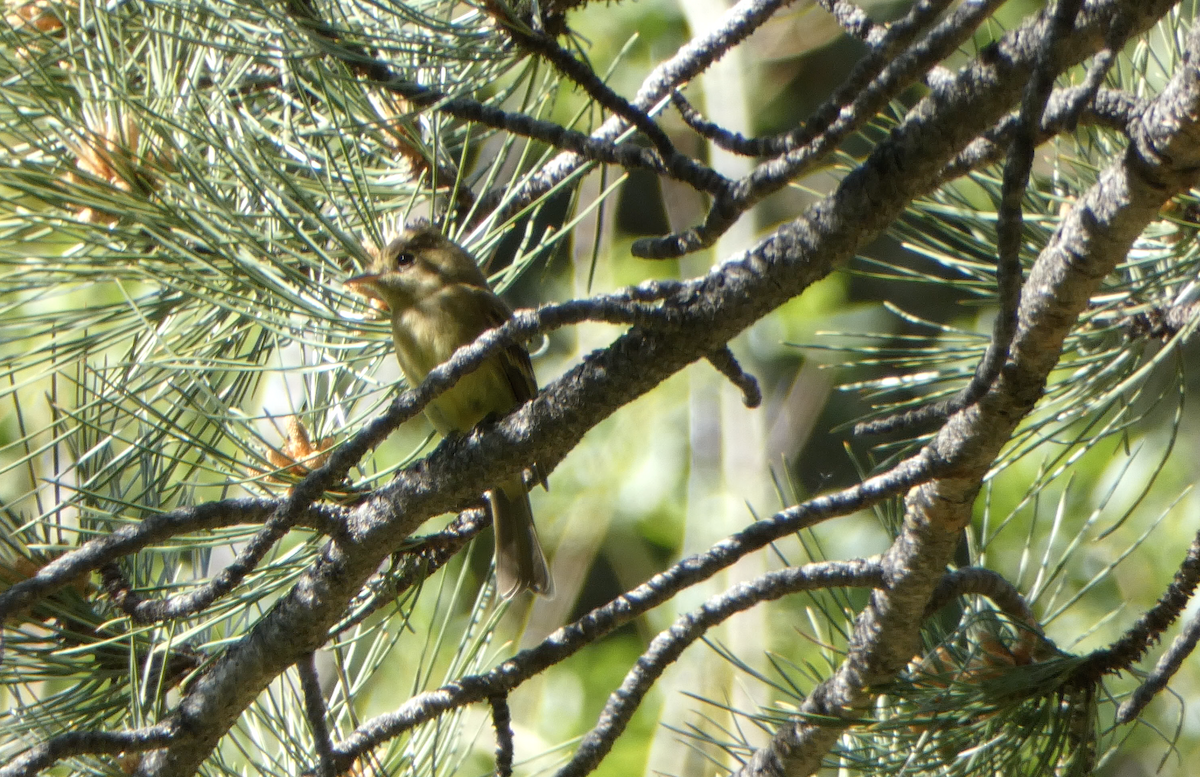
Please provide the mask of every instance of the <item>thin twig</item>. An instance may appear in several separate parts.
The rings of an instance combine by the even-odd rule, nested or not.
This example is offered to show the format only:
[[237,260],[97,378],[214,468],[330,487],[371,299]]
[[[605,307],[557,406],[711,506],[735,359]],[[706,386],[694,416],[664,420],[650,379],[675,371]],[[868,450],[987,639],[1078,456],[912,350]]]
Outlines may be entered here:
[[[787,153],[759,166],[746,177],[731,184],[724,195],[716,198],[703,224],[672,235],[636,240],[630,250],[636,256],[653,259],[674,258],[710,246],[735,223],[742,213],[767,196],[783,188],[790,181],[802,175],[830,153],[848,136],[868,121],[902,89],[958,48],[1003,0],[984,0],[961,5],[951,16],[933,29],[919,42],[901,54],[885,61],[887,65],[839,111],[835,120],[808,140],[807,131],[787,136],[777,141]],[[769,144],[769,152],[776,152],[777,144]]]
[[[1078,684],[1083,685],[1094,683],[1102,676],[1128,670],[1147,653],[1151,646],[1160,640],[1163,632],[1179,618],[1191,600],[1200,581],[1200,532],[1191,544],[1172,581],[1153,607],[1148,610],[1114,643],[1089,655],[1087,664],[1077,672]],[[1195,638],[1189,634],[1176,643],[1168,653],[1174,661],[1175,650],[1191,650]],[[1194,623],[1189,625],[1189,632],[1196,628]],[[1157,682],[1157,676],[1146,682]],[[1164,683],[1169,674],[1161,678]],[[1148,689],[1145,693],[1154,693]]]
[[332,744],[326,720],[326,704],[320,684],[314,653],[308,653],[295,665],[299,674],[305,709],[313,738],[318,761],[315,773],[317,777],[335,777],[336,773],[333,763]]
[[[1017,325],[1017,313],[1023,280],[1020,260],[1021,248],[1024,241],[1023,201],[1034,159],[1042,118],[1052,93],[1055,78],[1054,51],[1060,40],[1073,29],[1082,0],[1057,0],[1051,21],[1042,40],[1032,76],[1024,93],[1004,166],[997,218],[997,248],[996,277],[998,310],[990,342],[968,385],[948,400],[912,411],[856,425],[854,433],[862,435],[876,434],[919,425],[935,420],[942,421],[954,413],[977,402],[992,386],[1008,356]],[[1099,87],[1098,77],[1091,88],[1085,86],[1080,109]]]
[[[138,523],[117,528],[109,534],[89,540],[77,549],[64,554],[40,569],[33,577],[19,582],[0,594],[0,620],[19,610],[31,605],[110,562],[150,545],[181,534],[261,521],[280,508],[281,500],[250,498],[241,498],[212,502],[147,517]],[[340,521],[344,514],[341,508],[319,505],[309,507],[297,523],[330,535],[340,530]]]
[[1159,658],[1154,668],[1126,700],[1121,703],[1116,712],[1115,719],[1116,724],[1124,724],[1134,721],[1158,693],[1164,689],[1171,678],[1181,668],[1183,661],[1192,655],[1200,639],[1200,612],[1190,619],[1182,632]]
[[865,43],[871,44],[883,37],[886,29],[874,23],[862,8],[846,0],[818,0],[818,4],[832,15],[843,29],[851,36]]
[[653,150],[643,148],[631,142],[611,143],[525,114],[507,112],[472,99],[452,96],[439,90],[424,86],[396,75],[384,61],[372,56],[361,46],[344,41],[345,31],[326,23],[309,0],[288,0],[289,11],[325,54],[335,58],[352,68],[369,82],[404,98],[416,106],[544,142],[554,147],[575,153],[587,160],[619,165],[626,168],[646,169],[675,178],[700,190],[714,194],[724,192],[729,182],[717,172],[680,154],[673,154],[664,159]]
[[976,567],[968,567],[948,573],[935,589],[925,610],[925,617],[929,618],[939,609],[960,596],[973,594],[985,596],[1002,612],[1009,616],[1019,628],[1018,637],[1019,651],[1030,657],[1038,654],[1039,649],[1048,645],[1043,628],[1028,603],[1017,588],[1000,574],[988,569]]
[[744,405],[749,408],[756,408],[762,403],[762,392],[757,380],[751,375],[746,373],[728,346],[726,346],[707,355],[707,360],[723,375],[742,391]]
[[125,732],[91,731],[75,731],[56,735],[22,753],[0,769],[0,777],[32,777],[60,760],[77,755],[135,753],[148,751],[168,744],[177,734],[170,725],[160,724]]
[[[847,78],[804,124],[798,128],[760,138],[748,138],[704,120],[677,91],[673,91],[672,98],[685,121],[697,132],[725,150],[750,157],[774,157],[812,144],[822,136],[834,132],[837,138],[846,137],[846,129],[838,129],[835,122],[844,121],[847,110],[864,116],[868,110],[858,106],[866,94],[879,89],[880,74],[891,67],[901,49],[910,43],[950,4],[950,0],[921,0],[905,16],[884,28],[876,26],[876,31],[880,36],[873,50],[855,66]],[[875,105],[883,105],[896,90],[893,83],[886,96],[872,100]],[[878,108],[870,108],[872,114]]]
[[[1146,101],[1124,92],[1113,89],[1100,89],[1089,103],[1078,98],[1085,93],[1085,87],[1073,87],[1055,91],[1048,102],[1041,124],[1039,144],[1052,136],[1068,130],[1082,122],[1097,124],[1128,135],[1131,126],[1146,108]],[[943,169],[943,180],[949,181],[982,167],[998,162],[1011,142],[1018,120],[1015,115],[1010,115],[965,147],[963,151]]]
[[425,537],[414,538],[412,546],[405,548],[393,555],[393,559],[399,558],[399,569],[376,573],[363,587],[363,593],[348,605],[346,619],[335,626],[330,632],[340,634],[357,625],[402,594],[424,581],[457,554],[467,543],[490,525],[490,511],[477,508],[460,513],[445,530]]
[[1083,0],[1057,0],[1051,22],[1047,28],[1031,78],[1022,100],[1016,132],[1004,167],[997,225],[997,297],[1000,309],[995,320],[991,342],[970,383],[962,392],[958,407],[966,407],[975,402],[990,388],[1007,358],[1017,324],[1017,313],[1023,280],[1020,257],[1023,240],[1023,201],[1033,163],[1040,120],[1052,90],[1057,73],[1054,64],[1054,52],[1058,44],[1073,28]]
[[549,34],[528,28],[523,22],[507,19],[506,8],[503,4],[484,0],[483,6],[518,46],[548,61],[561,73],[581,88],[599,104],[640,130],[653,144],[663,159],[668,160],[677,153],[668,136],[645,111],[634,106],[623,97],[614,92],[594,71],[590,65],[578,59],[565,49]]
[[929,617],[941,608],[960,596],[967,594],[976,594],[986,596],[1003,612],[1041,635],[1042,629],[1035,615],[1025,599],[1014,585],[994,570],[977,567],[967,567],[949,573],[940,581],[926,608],[925,617]]
[[719,147],[734,154],[751,157],[757,156],[758,144],[752,139],[748,139],[739,133],[726,129],[715,123],[705,120],[700,112],[692,106],[678,89],[671,92],[671,101],[685,124],[699,135]]
[[230,592],[254,569],[276,543],[283,538],[294,525],[291,514],[281,510],[268,519],[261,530],[250,539],[230,564],[223,568],[211,579],[190,592],[161,599],[148,599],[132,596],[121,597],[121,608],[137,623],[148,623],[193,615],[209,607],[214,601]]
[[409,698],[400,708],[364,723],[334,748],[340,770],[371,748],[449,710],[481,701],[490,695],[510,689],[668,599],[684,589],[735,563],[738,559],[782,537],[836,516],[848,514],[903,492],[937,472],[937,462],[924,451],[889,470],[848,489],[818,497],[762,520],[714,545],[703,553],[688,557],[634,589],[555,632],[537,646],[521,652],[485,674],[458,678],[453,684]]
[[496,740],[495,757],[495,772],[498,777],[511,777],[514,757],[514,748],[513,733],[511,725],[511,717],[506,693],[491,694],[488,699],[492,714],[492,725]]
[[[695,78],[729,50],[743,41],[773,15],[775,11],[793,0],[738,0],[705,35],[693,39],[679,49],[675,56],[655,68],[645,79],[631,103],[635,109],[648,112],[673,90]],[[573,152],[564,152],[553,159],[534,176],[514,191],[499,187],[480,198],[480,213],[489,213],[496,209],[496,221],[501,223],[520,211],[574,174],[592,158]],[[599,142],[612,142],[628,128],[629,124],[618,115],[606,120],[590,137]]]
[[1076,102],[1066,110],[1069,116],[1081,116],[1086,106],[1094,102],[1117,56],[1124,46],[1130,33],[1130,26],[1128,17],[1118,9],[1107,31],[1105,48],[1097,53],[1090,64],[1083,83],[1074,98]]
[[849,560],[821,562],[770,572],[711,598],[698,609],[680,616],[669,629],[658,634],[626,675],[620,687],[612,693],[594,728],[584,736],[575,754],[557,773],[555,777],[581,777],[593,771],[623,732],[642,700],[665,670],[694,642],[710,629],[734,615],[765,601],[775,600],[800,591],[831,588],[878,588],[884,584],[883,571],[878,561]]

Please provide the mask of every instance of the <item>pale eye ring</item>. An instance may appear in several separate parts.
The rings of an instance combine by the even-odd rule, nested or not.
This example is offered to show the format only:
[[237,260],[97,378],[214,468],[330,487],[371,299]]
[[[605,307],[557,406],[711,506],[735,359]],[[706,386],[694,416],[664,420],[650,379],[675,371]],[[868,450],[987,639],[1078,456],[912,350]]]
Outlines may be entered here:
[[409,266],[415,263],[415,254],[408,252],[401,252],[396,258],[396,265],[398,269]]

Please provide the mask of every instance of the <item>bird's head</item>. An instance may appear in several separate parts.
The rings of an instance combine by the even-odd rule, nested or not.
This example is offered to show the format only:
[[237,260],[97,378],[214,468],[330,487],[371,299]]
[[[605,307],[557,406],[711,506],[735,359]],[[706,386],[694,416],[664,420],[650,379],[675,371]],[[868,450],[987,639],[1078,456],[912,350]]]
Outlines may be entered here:
[[447,288],[460,284],[488,288],[486,279],[472,257],[462,248],[447,238],[436,227],[424,225],[406,230],[381,251],[371,271],[346,279],[345,284],[357,292],[384,301],[392,311],[403,310]]

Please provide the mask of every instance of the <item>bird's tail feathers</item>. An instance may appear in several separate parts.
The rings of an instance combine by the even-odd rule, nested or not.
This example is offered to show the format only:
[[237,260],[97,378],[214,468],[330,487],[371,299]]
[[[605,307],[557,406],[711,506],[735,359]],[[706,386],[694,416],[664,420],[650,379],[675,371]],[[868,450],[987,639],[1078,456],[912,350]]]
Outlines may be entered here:
[[520,477],[505,482],[488,493],[492,514],[496,542],[495,557],[497,584],[501,596],[508,599],[525,589],[546,597],[553,597],[553,581],[535,529],[528,493]]

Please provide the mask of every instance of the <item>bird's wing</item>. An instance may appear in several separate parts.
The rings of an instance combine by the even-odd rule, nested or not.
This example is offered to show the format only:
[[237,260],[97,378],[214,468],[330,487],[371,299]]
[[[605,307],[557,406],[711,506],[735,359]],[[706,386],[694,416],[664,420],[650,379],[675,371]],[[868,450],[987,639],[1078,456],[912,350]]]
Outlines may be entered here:
[[[536,397],[538,390],[535,375],[528,352],[521,344],[511,342],[497,354],[503,372],[512,389],[516,404],[521,404]],[[486,327],[493,328],[501,326],[511,319],[512,311],[499,297],[489,291],[481,291],[480,305],[485,312]]]
[[525,348],[513,342],[501,352],[500,356],[504,371],[512,387],[514,395],[520,404],[537,397],[538,389],[529,354]]

